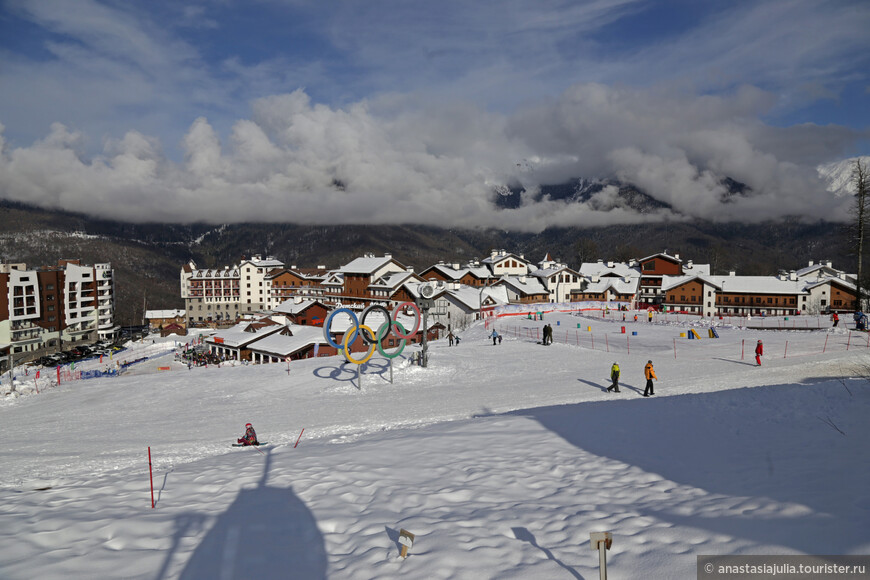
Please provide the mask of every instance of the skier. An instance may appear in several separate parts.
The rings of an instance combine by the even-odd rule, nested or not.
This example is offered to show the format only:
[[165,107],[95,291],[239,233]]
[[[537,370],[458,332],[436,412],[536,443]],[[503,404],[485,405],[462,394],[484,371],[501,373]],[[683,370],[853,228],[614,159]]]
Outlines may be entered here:
[[762,340],[758,340],[757,343],[757,347],[756,345],[755,351],[757,366],[761,366],[761,356],[763,356],[763,347]]
[[452,331],[448,333],[448,336],[449,346],[453,346],[454,344],[454,336],[452,332]]
[[644,369],[645,376],[647,381],[643,396],[647,397],[654,394],[653,380],[657,380],[657,377],[654,371],[653,364],[650,359]]
[[835,311],[832,315],[833,325],[832,327],[835,328],[837,327],[839,321],[839,317],[837,313]]
[[257,438],[256,433],[251,423],[248,423],[245,425],[246,429],[244,436],[238,439],[237,442],[244,445],[259,445]]
[[457,335],[455,338],[455,345],[458,346],[461,340],[459,336]]
[[653,314],[652,310],[649,310],[648,313],[648,322],[651,323],[652,323],[653,318]]
[[609,393],[611,391],[619,393],[618,381],[620,374],[620,369],[618,363],[614,362],[611,368],[611,375],[612,385],[606,389]]
[[491,334],[490,336],[492,339],[494,347],[497,343],[498,337],[499,336],[496,330],[494,329]]
[[499,335],[498,338],[498,344],[500,345],[502,343],[503,335]]

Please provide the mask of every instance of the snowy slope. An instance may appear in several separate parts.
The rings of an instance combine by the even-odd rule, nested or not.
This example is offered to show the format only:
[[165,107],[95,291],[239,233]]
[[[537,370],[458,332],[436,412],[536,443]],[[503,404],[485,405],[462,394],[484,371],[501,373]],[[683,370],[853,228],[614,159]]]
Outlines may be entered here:
[[[867,335],[829,329],[827,320],[798,317],[808,330],[750,330],[720,322],[720,339],[710,339],[696,319],[658,318],[654,324],[618,321],[564,314],[549,316],[557,343],[544,348],[533,338],[543,323],[517,317],[497,323],[506,341],[494,347],[481,326],[467,330],[459,347],[433,343],[429,369],[397,362],[392,385],[383,359],[367,367],[359,386],[355,369],[333,357],[282,364],[186,370],[168,355],[119,378],[72,382],[0,403],[0,578],[588,578],[597,577],[597,558],[588,545],[590,531],[612,531],[615,539],[609,558],[609,578],[693,578],[696,555],[716,553],[867,553],[870,545],[870,492],[867,488],[870,395],[863,380],[847,379],[867,359]],[[249,420],[271,445],[261,450],[228,447]],[[659,378],[655,398],[642,398],[642,368],[652,358]],[[604,393],[613,360],[623,367],[622,394]],[[417,535],[409,558],[398,559],[398,532],[402,527]],[[762,337],[766,349],[765,366],[755,368],[748,351]],[[153,458],[156,509],[151,509],[147,447]],[[691,327],[700,330],[702,341],[679,337]],[[799,326],[794,321],[768,319],[766,324]]]

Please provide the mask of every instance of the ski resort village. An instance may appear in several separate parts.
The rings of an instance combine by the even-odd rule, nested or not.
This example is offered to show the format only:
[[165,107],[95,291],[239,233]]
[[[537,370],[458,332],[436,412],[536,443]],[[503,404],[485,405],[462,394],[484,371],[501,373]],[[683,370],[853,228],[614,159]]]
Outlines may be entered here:
[[832,564],[817,554],[834,554],[859,567],[870,549],[870,422],[870,339],[856,305],[854,277],[824,260],[774,276],[713,275],[708,267],[665,252],[624,263],[593,261],[572,268],[546,255],[538,264],[510,252],[494,251],[485,259],[464,264],[439,263],[418,271],[388,255],[363,255],[335,269],[304,269],[257,255],[220,268],[181,267],[180,289],[185,309],[147,310],[147,326],[130,334],[113,320],[112,266],[62,261],[51,267],[6,266],[0,275],[6,369],[0,380],[0,577],[11,580],[67,578],[201,579],[246,578],[599,578],[707,578],[701,566],[725,557],[804,555],[817,572]]

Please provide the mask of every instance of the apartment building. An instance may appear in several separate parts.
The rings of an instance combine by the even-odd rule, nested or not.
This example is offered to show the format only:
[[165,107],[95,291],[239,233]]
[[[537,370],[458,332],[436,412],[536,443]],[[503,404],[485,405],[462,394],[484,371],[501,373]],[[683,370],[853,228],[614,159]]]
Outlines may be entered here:
[[110,264],[82,265],[79,260],[60,260],[57,265],[28,269],[25,263],[0,264],[0,345],[6,345],[11,354],[21,353],[42,354],[59,350],[67,346],[115,337],[119,328],[114,322],[115,300],[113,271]]
[[273,257],[262,258],[259,254],[247,259],[242,259],[239,264],[220,268],[200,268],[192,261],[182,267],[180,275],[181,296],[184,301],[188,326],[231,323],[237,320],[243,315],[266,310],[275,305],[270,295],[270,285],[266,283],[272,273],[284,268],[284,263]]

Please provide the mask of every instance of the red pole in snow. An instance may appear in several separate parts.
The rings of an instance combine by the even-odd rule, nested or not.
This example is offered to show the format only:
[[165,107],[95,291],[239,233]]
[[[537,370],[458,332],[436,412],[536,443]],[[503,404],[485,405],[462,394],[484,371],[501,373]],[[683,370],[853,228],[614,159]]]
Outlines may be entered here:
[[36,390],[37,394],[39,394],[38,386],[37,381],[37,377],[34,378],[34,383]]
[[58,365],[57,368],[57,383],[59,386],[61,382],[60,373],[60,365]]
[[825,353],[829,335],[826,335],[826,338],[825,343],[823,349],[823,353]]
[[674,355],[675,361],[677,357],[676,344],[676,340],[674,337],[673,341],[674,351]]
[[850,344],[851,340],[852,333],[850,330],[848,339],[847,343],[847,347],[846,349],[848,352]]
[[294,447],[295,449],[298,444],[299,440],[300,440],[302,435],[304,432],[304,427],[300,433],[299,437],[297,439],[296,444],[295,442]]
[[629,335],[626,335],[627,341],[627,354],[630,354],[630,340]]
[[153,476],[152,469],[151,454],[150,445],[148,449],[149,475],[151,484],[151,496],[152,510],[155,507],[153,489]]
[[744,338],[741,342],[741,360],[744,360],[744,354],[745,340]]

